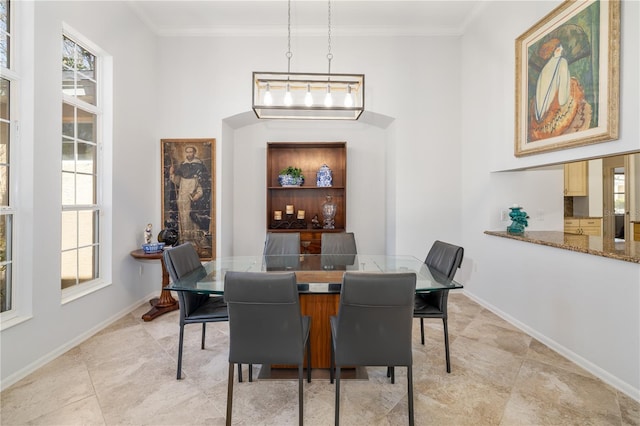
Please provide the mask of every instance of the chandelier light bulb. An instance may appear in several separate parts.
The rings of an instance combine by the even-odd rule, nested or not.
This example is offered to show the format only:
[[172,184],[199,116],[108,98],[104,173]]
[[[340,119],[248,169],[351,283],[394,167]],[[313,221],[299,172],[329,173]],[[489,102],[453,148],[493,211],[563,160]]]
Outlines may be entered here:
[[267,83],[263,101],[265,105],[270,106],[273,104],[273,99],[271,94],[270,89],[269,83]]
[[331,93],[330,85],[327,85],[327,92],[325,97],[324,102],[325,107],[332,107],[333,103],[333,101]]
[[294,103],[293,102],[292,96],[290,91],[290,87],[289,83],[287,83],[285,96],[283,101],[285,106],[290,106]]
[[307,107],[311,107],[313,104],[313,98],[311,94],[310,84],[307,84],[307,91],[305,97],[305,104]]
[[347,92],[344,101],[344,106],[347,107],[352,107],[353,105],[353,98],[351,92],[351,86],[349,85],[347,85]]

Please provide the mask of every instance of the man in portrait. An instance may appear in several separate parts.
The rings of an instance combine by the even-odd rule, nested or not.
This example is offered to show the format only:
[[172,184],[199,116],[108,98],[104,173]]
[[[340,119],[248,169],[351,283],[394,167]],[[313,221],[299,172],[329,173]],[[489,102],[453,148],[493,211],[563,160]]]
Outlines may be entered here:
[[206,257],[211,255],[211,237],[209,229],[211,219],[210,214],[211,190],[211,175],[205,164],[198,156],[198,148],[194,145],[187,145],[184,149],[184,159],[176,165],[177,161],[172,157],[169,169],[169,180],[174,185],[175,191],[171,191],[174,195],[175,205],[177,209],[177,221],[180,243],[188,241],[195,245],[198,252]]

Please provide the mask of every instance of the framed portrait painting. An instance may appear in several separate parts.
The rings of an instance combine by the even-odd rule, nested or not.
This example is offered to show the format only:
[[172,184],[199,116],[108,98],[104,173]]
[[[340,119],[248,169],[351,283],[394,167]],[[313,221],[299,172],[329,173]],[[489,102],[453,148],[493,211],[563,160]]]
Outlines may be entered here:
[[175,245],[189,242],[193,244],[201,260],[212,260],[215,256],[215,169],[215,139],[161,139],[161,167],[162,171],[161,204],[163,231],[167,230],[178,237]]
[[516,95],[515,156],[521,156],[563,149],[617,139],[619,126],[620,5],[620,1],[578,0],[566,0],[516,40]]

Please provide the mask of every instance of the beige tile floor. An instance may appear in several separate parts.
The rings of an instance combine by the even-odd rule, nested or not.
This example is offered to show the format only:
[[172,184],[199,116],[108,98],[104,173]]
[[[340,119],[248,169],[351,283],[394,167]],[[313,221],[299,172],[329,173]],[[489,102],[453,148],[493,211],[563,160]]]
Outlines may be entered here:
[[[177,311],[147,323],[139,319],[149,306],[143,305],[104,330],[9,388],[0,394],[0,425],[222,425],[225,421],[227,367],[228,323],[208,324],[206,350],[200,350],[200,325],[186,326],[183,365],[183,380],[175,380],[178,331]],[[416,425],[640,425],[640,404],[609,386],[459,293],[449,297],[452,374],[446,374],[441,320],[426,320],[427,346],[420,345],[418,319],[414,323],[414,393]],[[389,384],[385,368],[368,368],[369,380],[342,381],[341,422],[345,425],[407,425],[406,369],[396,368],[396,385]],[[297,381],[262,380],[234,385],[234,425],[292,425],[297,423]],[[308,425],[331,425],[334,413],[334,387],[326,380],[316,379],[304,388],[304,422]]]

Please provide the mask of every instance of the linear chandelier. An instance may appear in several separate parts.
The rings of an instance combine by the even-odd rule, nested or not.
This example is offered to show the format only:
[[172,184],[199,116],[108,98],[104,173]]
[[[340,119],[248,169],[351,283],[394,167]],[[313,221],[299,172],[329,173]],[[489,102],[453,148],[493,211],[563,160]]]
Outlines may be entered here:
[[364,74],[331,74],[331,61],[333,57],[331,50],[331,1],[328,2],[328,73],[291,73],[290,68],[292,55],[291,50],[291,4],[288,0],[288,50],[286,54],[288,65],[287,72],[253,72],[252,108],[259,119],[298,119],[321,120],[358,120],[364,109]]

